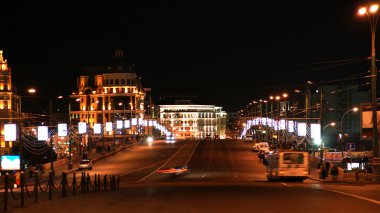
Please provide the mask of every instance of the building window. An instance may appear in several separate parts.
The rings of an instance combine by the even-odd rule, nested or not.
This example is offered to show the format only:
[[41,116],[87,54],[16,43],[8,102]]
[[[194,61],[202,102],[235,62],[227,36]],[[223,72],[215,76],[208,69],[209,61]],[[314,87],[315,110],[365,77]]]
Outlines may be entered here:
[[110,79],[110,85],[113,85],[113,79]]
[[105,85],[108,85],[109,84],[108,80],[105,80]]
[[128,85],[132,84],[130,83],[130,79],[127,79],[127,85]]
[[119,93],[119,88],[116,88],[116,93]]
[[119,85],[119,79],[115,79],[115,84],[118,85]]
[[125,79],[121,79],[121,84],[124,85],[125,85]]

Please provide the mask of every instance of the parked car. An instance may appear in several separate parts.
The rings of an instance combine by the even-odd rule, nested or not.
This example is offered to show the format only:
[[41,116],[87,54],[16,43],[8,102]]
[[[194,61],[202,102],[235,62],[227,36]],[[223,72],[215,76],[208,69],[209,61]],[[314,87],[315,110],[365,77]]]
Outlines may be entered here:
[[79,165],[79,169],[82,170],[87,169],[92,170],[92,161],[89,159],[82,159]]

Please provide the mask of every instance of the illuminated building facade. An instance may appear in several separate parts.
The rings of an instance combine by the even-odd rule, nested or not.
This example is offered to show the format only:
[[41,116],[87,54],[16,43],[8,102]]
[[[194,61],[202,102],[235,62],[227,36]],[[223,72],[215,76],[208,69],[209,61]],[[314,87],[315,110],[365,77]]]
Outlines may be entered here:
[[215,138],[225,138],[226,126],[226,112],[222,111],[222,107],[218,107],[213,105],[199,105],[179,104],[174,105],[159,105],[159,113],[160,123],[164,124],[175,136],[177,138],[204,138],[208,137]]
[[144,118],[144,104],[145,96],[144,89],[141,84],[141,79],[136,73],[134,65],[125,64],[124,50],[117,48],[114,53],[114,57],[112,61],[109,65],[103,66],[86,67],[82,69],[82,74],[77,79],[77,92],[73,92],[70,96],[70,118],[71,124],[76,125],[80,122],[86,122],[91,128],[97,123],[104,124],[107,122],[114,122],[117,120],[124,120],[134,118]]
[[14,89],[12,85],[12,78],[11,69],[8,65],[7,60],[4,58],[2,49],[0,52],[0,110],[1,142],[1,155],[8,151],[12,146],[12,142],[4,140],[4,123],[14,122],[12,123],[18,122],[19,114],[19,96],[15,95]]

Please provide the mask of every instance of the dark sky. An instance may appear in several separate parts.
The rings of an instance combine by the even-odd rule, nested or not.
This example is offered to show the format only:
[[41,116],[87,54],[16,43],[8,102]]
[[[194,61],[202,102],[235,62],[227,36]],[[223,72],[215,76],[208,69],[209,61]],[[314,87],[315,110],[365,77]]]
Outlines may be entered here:
[[370,32],[368,18],[357,16],[357,8],[362,1],[347,0],[311,1],[250,1],[250,5],[243,1],[229,1],[225,3],[200,1],[181,1],[177,3],[168,1],[157,1],[153,4],[143,1],[93,1],[41,1],[16,0],[8,1],[0,0],[0,45],[13,71],[14,80],[20,91],[32,85],[49,95],[68,94],[75,90],[76,78],[82,66],[103,64],[111,56],[118,42],[126,51],[129,62],[135,64],[137,71],[142,77],[144,87],[151,87],[155,97],[170,95],[196,95],[209,103],[224,107],[225,111],[236,111],[254,99],[265,99],[269,95],[300,87],[308,80],[323,82],[348,78],[353,75],[363,75],[369,69],[370,43]]

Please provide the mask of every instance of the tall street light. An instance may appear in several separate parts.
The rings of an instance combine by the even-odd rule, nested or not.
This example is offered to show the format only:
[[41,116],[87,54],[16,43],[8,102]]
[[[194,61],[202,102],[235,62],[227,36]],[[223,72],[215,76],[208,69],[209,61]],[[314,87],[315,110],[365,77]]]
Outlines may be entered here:
[[360,8],[358,11],[359,15],[367,15],[370,24],[371,36],[371,42],[372,40],[371,47],[371,106],[372,112],[373,134],[373,164],[372,162],[373,180],[376,181],[380,181],[380,170],[379,147],[378,138],[377,115],[377,103],[376,92],[377,70],[376,65],[375,42],[375,38],[376,28],[379,16],[378,10],[379,8],[379,4],[372,4]]
[[322,132],[321,139],[322,139],[320,145],[320,157],[321,155],[320,159],[322,163],[323,160],[323,155],[324,141],[323,143],[324,137],[324,130],[329,126],[334,126],[337,124],[334,122],[332,122],[326,125],[322,128]]
[[354,108],[347,110],[342,116],[340,124],[341,126],[340,133],[340,137],[339,135],[342,145],[342,158],[344,154],[344,139],[343,135],[344,137],[343,128],[343,120],[346,114],[352,111],[356,112],[358,111],[358,107],[354,107]]

